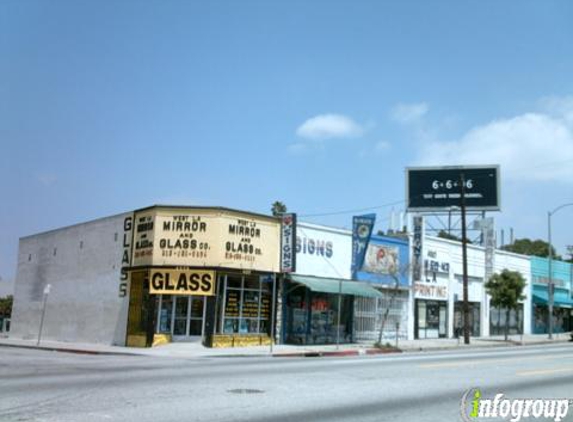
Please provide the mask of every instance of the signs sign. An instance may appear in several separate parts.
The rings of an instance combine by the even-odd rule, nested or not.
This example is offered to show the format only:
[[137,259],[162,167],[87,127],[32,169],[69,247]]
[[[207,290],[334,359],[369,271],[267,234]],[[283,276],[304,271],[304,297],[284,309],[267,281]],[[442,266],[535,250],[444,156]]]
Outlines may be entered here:
[[150,294],[187,295],[213,296],[215,291],[215,271],[189,270],[155,269],[151,269],[149,277]]
[[413,216],[413,233],[412,256],[412,263],[413,281],[416,282],[422,280],[422,261],[423,239],[423,216]]
[[178,209],[158,207],[135,214],[134,251],[133,266],[190,266],[223,267],[274,272],[278,272],[280,264],[280,225],[277,220],[229,210],[184,208]]
[[464,180],[465,202],[468,210],[500,210],[500,194],[499,165],[489,166],[467,166],[445,167],[415,167],[407,169],[407,185],[408,211],[438,211],[461,206],[462,179]]
[[368,246],[374,225],[376,216],[375,214],[368,214],[366,215],[353,217],[352,249],[352,262],[351,266],[352,278],[356,278],[356,272],[361,269]]
[[281,271],[284,273],[291,273],[296,271],[296,251],[295,247],[296,237],[296,214],[282,214],[281,237]]
[[351,279],[352,236],[350,232],[344,230],[321,226],[316,226],[304,223],[297,222],[296,233],[296,272],[301,274],[335,278]]

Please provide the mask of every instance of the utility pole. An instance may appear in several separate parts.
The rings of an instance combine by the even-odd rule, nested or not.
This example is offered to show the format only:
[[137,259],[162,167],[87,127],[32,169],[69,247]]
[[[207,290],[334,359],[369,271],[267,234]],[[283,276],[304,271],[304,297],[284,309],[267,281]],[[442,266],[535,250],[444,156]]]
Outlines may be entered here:
[[551,219],[552,213],[550,210],[548,213],[548,274],[549,278],[548,287],[548,338],[553,340],[554,322],[553,316],[554,306],[554,286],[552,274],[552,263],[553,257],[551,233]]
[[462,254],[463,276],[463,321],[464,343],[466,345],[470,344],[469,308],[468,295],[467,251],[466,217],[465,185],[465,176],[462,172],[460,177],[461,185],[461,199],[460,197],[461,211],[462,237]]
[[552,215],[561,209],[567,207],[573,206],[573,203],[566,203],[559,206],[553,210],[548,212],[547,224],[548,228],[548,276],[548,320],[549,339],[553,339],[554,323],[553,319],[554,297],[554,290],[553,271],[552,264],[553,256],[551,224],[551,219]]

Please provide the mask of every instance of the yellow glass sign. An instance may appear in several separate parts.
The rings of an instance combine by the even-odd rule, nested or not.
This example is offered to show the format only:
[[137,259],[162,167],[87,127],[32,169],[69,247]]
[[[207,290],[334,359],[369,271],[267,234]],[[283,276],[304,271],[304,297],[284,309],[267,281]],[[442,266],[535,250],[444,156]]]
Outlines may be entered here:
[[149,278],[150,294],[181,295],[188,295],[211,296],[215,294],[215,271],[193,270],[154,269],[150,271]]
[[228,210],[224,211],[213,209],[175,209],[158,207],[136,213],[134,221],[133,258],[132,266],[163,266],[204,267],[211,268],[218,267],[267,272],[278,272],[280,268],[280,221],[275,218]]

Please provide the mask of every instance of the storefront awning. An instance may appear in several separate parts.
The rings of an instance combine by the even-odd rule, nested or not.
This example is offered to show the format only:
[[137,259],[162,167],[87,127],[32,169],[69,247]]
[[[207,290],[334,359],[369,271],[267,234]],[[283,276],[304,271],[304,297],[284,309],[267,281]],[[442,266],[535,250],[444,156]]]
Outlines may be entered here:
[[342,285],[341,290],[342,294],[376,298],[378,297],[382,297],[382,294],[377,290],[366,284],[354,281],[347,281],[338,279],[307,276],[295,275],[290,274],[289,277],[291,281],[304,285],[313,291],[320,292],[338,294],[340,287],[340,281]]
[[[573,308],[573,300],[569,296],[569,292],[562,292],[556,290],[554,296],[554,306],[558,307],[567,308]],[[535,291],[533,294],[533,303],[539,304],[547,306],[549,301],[548,295],[548,291]]]

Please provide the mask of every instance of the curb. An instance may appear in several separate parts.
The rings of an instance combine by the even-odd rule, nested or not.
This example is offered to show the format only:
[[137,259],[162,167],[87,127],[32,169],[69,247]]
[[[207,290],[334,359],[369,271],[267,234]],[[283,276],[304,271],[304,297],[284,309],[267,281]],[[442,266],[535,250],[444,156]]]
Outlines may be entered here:
[[98,355],[121,356],[145,356],[142,354],[133,353],[127,352],[121,352],[101,351],[81,349],[74,349],[58,347],[44,346],[22,345],[14,344],[10,344],[0,343],[0,347],[17,348],[29,349],[34,350],[39,350],[59,352],[76,354],[91,355]]
[[395,350],[373,349],[359,349],[355,350],[327,351],[296,352],[288,353],[280,353],[271,355],[274,357],[338,357],[355,356],[374,355],[383,354],[398,353],[402,353],[402,350]]

